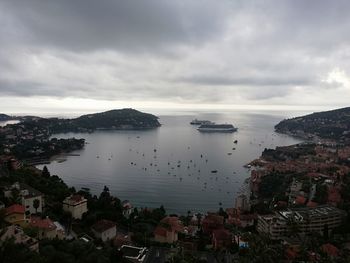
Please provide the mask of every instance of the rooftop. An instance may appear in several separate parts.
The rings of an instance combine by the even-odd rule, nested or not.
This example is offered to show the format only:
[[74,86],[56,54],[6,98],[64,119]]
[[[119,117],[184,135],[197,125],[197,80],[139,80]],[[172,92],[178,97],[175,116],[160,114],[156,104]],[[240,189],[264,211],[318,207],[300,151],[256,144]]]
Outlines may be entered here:
[[101,233],[110,229],[114,227],[116,227],[116,223],[115,223],[112,221],[103,219],[95,223],[91,228],[95,231]]
[[23,205],[15,204],[7,208],[6,209],[5,211],[6,215],[17,213],[20,214],[24,214],[25,212],[25,207]]

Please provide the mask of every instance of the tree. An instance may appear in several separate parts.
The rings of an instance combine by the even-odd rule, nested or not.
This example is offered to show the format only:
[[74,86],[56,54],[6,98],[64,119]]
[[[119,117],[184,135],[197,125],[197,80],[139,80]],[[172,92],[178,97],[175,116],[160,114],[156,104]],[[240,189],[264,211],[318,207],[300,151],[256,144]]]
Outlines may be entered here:
[[46,178],[49,178],[50,177],[50,173],[47,167],[45,166],[44,165],[42,172],[42,176]]
[[38,199],[34,199],[33,202],[33,206],[35,209],[36,211],[36,215],[37,213],[37,209],[39,208],[40,204],[40,200]]

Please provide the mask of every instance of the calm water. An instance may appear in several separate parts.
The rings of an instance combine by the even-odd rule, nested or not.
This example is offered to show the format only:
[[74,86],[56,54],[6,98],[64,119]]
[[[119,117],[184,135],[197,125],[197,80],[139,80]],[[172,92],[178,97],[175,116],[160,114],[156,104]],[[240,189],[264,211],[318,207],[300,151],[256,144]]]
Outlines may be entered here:
[[[143,131],[101,131],[90,134],[60,134],[55,137],[68,138],[66,137],[86,138],[87,144],[84,150],[75,152],[81,156],[69,156],[65,162],[54,161],[47,166],[52,174],[57,174],[70,186],[90,188],[92,193],[99,194],[106,184],[112,193],[122,199],[129,199],[136,207],[159,207],[162,203],[168,212],[181,213],[185,214],[188,210],[202,212],[219,209],[219,202],[225,207],[233,207],[234,199],[243,182],[249,175],[249,170],[242,166],[260,155],[264,148],[273,148],[277,146],[294,144],[300,141],[293,138],[275,133],[273,127],[282,119],[286,117],[301,115],[301,113],[289,112],[285,113],[267,112],[262,113],[238,111],[229,113],[215,114],[208,114],[204,113],[177,115],[160,116],[161,127],[155,130]],[[198,132],[189,122],[194,118],[211,120],[220,123],[232,123],[239,128],[238,132],[230,134],[220,133],[207,134]],[[234,140],[238,140],[238,144],[234,144]],[[215,169],[218,173],[211,173]]]

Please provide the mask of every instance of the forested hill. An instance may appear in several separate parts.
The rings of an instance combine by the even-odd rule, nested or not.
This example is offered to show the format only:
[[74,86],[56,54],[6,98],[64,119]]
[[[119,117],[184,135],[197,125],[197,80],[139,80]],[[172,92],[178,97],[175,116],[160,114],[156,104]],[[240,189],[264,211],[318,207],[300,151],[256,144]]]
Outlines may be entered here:
[[5,114],[0,114],[0,121],[5,121],[14,119],[10,116]]
[[32,116],[21,117],[21,123],[10,125],[14,128],[19,127],[29,131],[41,131],[46,134],[53,134],[65,132],[91,132],[95,130],[104,130],[108,129],[123,130],[148,129],[159,127],[158,117],[132,109],[122,109],[118,110],[112,110],[100,113],[90,114],[71,119],[51,118],[30,117]]
[[315,113],[308,115],[284,120],[275,126],[276,132],[286,133],[306,138],[311,138],[316,136],[321,138],[330,139],[341,140],[345,140],[349,141],[350,137],[350,107],[347,108]]
[[133,109],[123,109],[119,110],[112,110],[100,113],[85,115],[79,117],[75,119],[72,119],[69,123],[74,126],[89,129],[125,129],[132,128],[136,129],[155,128],[160,126],[160,124],[157,117],[151,114],[144,113]]

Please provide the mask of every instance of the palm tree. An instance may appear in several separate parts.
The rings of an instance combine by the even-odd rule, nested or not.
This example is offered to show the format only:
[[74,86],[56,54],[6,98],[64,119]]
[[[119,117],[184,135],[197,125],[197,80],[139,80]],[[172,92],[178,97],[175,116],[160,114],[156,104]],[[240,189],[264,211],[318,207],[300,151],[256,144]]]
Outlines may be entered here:
[[37,213],[37,209],[39,208],[40,204],[40,200],[38,199],[34,199],[33,202],[33,206],[35,209],[36,211],[36,215]]

